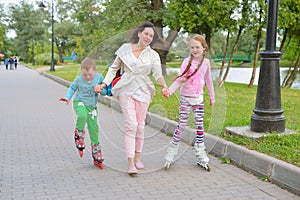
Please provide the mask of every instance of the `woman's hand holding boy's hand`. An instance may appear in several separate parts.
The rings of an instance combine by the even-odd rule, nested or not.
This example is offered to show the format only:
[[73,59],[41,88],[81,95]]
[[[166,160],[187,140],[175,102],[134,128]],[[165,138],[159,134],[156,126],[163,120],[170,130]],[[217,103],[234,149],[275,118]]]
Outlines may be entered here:
[[102,90],[100,86],[101,85],[96,85],[94,86],[94,90],[96,93],[100,93]]
[[60,98],[59,101],[63,101],[67,103],[68,105],[70,102],[70,100],[64,97],[62,98]]
[[106,88],[106,84],[104,83],[103,83],[99,85],[95,85],[94,87],[94,91],[97,93],[101,93],[101,91],[102,91],[105,86]]

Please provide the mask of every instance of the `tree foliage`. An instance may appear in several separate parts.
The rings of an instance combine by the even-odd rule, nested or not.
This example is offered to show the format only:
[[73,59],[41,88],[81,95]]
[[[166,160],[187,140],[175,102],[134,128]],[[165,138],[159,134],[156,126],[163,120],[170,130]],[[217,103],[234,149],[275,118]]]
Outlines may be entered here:
[[[180,56],[175,53],[184,54],[171,45],[180,46],[176,39],[180,34],[183,38],[191,34],[201,34],[205,36],[210,48],[211,55],[222,54],[224,55],[221,71],[225,70],[225,58],[228,53],[232,56],[237,52],[242,52],[250,57],[254,56],[254,69],[259,58],[259,50],[264,46],[265,23],[267,14],[266,10],[267,4],[265,0],[234,0],[230,1],[220,0],[170,0],[166,1],[160,0],[112,0],[108,1],[100,0],[54,0],[54,24],[55,54],[59,55],[61,61],[64,56],[70,55],[75,50],[79,58],[83,58],[101,50],[109,58],[113,57],[115,49],[125,41],[128,32],[142,22],[149,21],[154,23],[164,43],[153,47],[160,53],[164,74],[167,55],[171,50],[173,58]],[[20,4],[10,4],[6,13],[0,5],[0,18],[9,23],[5,24],[0,23],[0,51],[5,52],[9,48],[28,62],[34,60],[34,56],[42,53],[51,51],[51,5],[45,1],[46,9],[36,7],[41,2],[36,0],[35,7],[24,0],[20,0]],[[300,4],[299,0],[281,0],[279,4],[278,33],[281,45],[279,49],[282,53],[282,59],[294,59],[294,64],[297,64],[297,46],[299,42],[299,10]],[[16,35],[11,46],[5,34],[10,30],[14,30]],[[230,60],[225,72],[228,73],[231,62]],[[293,65],[292,68],[296,70],[297,66]]]

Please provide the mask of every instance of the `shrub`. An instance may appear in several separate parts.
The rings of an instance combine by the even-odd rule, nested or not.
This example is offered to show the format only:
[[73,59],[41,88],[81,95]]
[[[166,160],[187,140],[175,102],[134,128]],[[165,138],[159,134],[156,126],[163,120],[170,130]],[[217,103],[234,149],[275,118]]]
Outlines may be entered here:
[[[35,61],[37,65],[50,65],[51,63],[51,53],[41,53],[43,54],[39,54],[35,56]],[[54,64],[56,64],[58,60],[58,55],[56,54],[54,54]]]

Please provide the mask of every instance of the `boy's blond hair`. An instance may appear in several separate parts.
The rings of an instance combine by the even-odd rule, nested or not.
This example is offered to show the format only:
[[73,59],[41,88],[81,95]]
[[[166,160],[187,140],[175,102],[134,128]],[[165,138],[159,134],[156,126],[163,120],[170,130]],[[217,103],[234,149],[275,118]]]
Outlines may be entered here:
[[84,59],[81,63],[81,69],[83,69],[87,71],[90,71],[88,70],[92,69],[96,70],[97,68],[96,69],[96,64],[94,60],[90,58],[89,59],[88,57]]

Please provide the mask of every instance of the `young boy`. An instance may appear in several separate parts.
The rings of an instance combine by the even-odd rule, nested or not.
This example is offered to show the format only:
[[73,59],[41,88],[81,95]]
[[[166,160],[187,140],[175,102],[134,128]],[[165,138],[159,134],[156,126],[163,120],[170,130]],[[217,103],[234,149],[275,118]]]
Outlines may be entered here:
[[95,93],[94,88],[95,84],[101,84],[103,80],[103,76],[95,71],[97,71],[96,65],[93,59],[89,58],[85,58],[81,63],[81,75],[77,76],[76,78],[69,88],[67,93],[65,97],[58,99],[61,101],[65,101],[68,105],[70,102],[70,100],[75,93],[77,93],[73,101],[73,107],[77,115],[76,127],[74,133],[75,143],[81,158],[83,155],[83,151],[85,148],[84,140],[85,134],[85,126],[87,123],[87,128],[89,133],[91,144],[92,156],[94,160],[94,164],[101,169],[103,169],[103,159],[99,142],[98,131],[99,131],[98,122],[98,109],[97,107],[98,93]]

